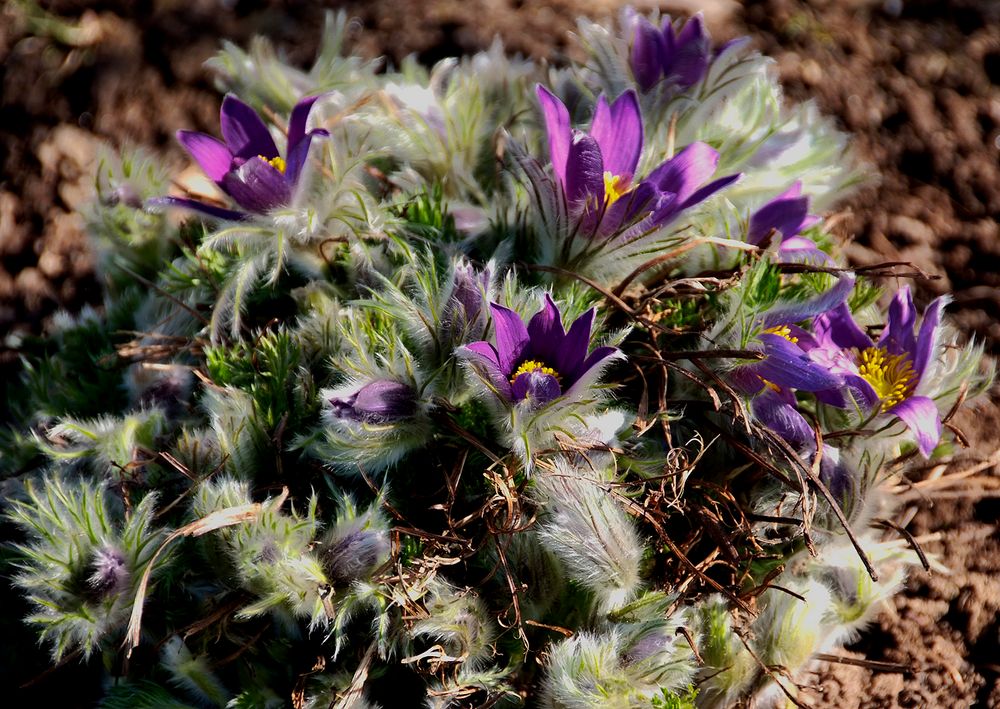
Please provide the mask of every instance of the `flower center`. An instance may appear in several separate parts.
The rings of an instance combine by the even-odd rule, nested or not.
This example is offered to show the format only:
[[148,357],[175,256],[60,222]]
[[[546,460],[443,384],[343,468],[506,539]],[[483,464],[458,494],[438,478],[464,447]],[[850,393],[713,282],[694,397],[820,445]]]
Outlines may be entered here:
[[279,156],[269,159],[262,155],[258,155],[259,158],[270,165],[280,173],[284,174],[286,170],[286,163],[284,159]]
[[907,355],[888,355],[884,349],[877,347],[870,347],[857,353],[856,358],[859,375],[872,386],[881,400],[884,409],[890,409],[906,399],[913,391],[916,374]]
[[534,360],[527,360],[514,372],[510,379],[512,385],[521,375],[537,371],[543,374],[549,375],[556,379],[557,382],[560,382],[560,375],[553,368],[546,366],[541,362]]
[[782,325],[768,328],[763,331],[764,334],[770,334],[777,335],[785,339],[791,343],[794,344],[798,343],[798,338],[791,335],[791,331],[788,325]]
[[609,171],[605,171],[603,175],[605,192],[605,206],[609,206],[626,194],[631,191],[631,178],[618,175],[614,175]]

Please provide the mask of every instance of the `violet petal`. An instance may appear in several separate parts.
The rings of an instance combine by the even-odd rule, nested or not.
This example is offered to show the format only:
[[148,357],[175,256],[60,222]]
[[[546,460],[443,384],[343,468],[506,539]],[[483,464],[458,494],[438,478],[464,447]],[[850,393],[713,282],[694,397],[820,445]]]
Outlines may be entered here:
[[798,181],[794,187],[765,204],[751,216],[747,238],[747,242],[755,245],[760,243],[773,228],[779,232],[783,240],[791,238],[799,234],[808,215],[809,198],[797,196],[802,184]]
[[942,429],[940,417],[936,404],[932,399],[922,396],[911,396],[892,408],[889,412],[900,418],[914,434],[917,440],[920,452],[925,458],[929,457],[940,440]]
[[539,360],[548,366],[555,367],[561,376],[565,376],[566,372],[558,366],[560,357],[564,349],[565,332],[561,320],[561,314],[551,298],[550,294],[546,293],[543,308],[531,318],[527,327],[527,331],[530,342],[524,353],[524,358]]
[[795,446],[799,446],[815,440],[815,435],[813,429],[798,410],[793,395],[789,393],[783,394],[768,388],[763,392],[751,400],[751,410],[756,419],[764,426]]
[[765,360],[747,366],[764,379],[780,386],[809,391],[819,391],[838,387],[842,383],[840,378],[813,360],[800,348],[783,337],[773,334],[763,334],[758,337],[764,346]]
[[629,90],[622,94],[609,106],[603,94],[598,100],[593,119],[590,134],[596,141],[600,149],[603,163],[603,169],[618,177],[631,178],[635,173],[643,146],[643,130],[641,116],[635,91]]
[[554,376],[544,373],[539,370],[528,372],[520,374],[514,381],[511,387],[512,397],[514,401],[526,400],[537,406],[545,404],[561,396],[562,390],[558,381]]
[[290,188],[283,174],[259,157],[252,157],[236,170],[226,174],[222,181],[222,187],[240,206],[250,211],[263,214],[277,207],[287,205],[291,198]]
[[233,155],[227,146],[215,138],[200,132],[181,130],[176,133],[177,139],[187,151],[196,161],[207,176],[215,182],[219,182],[232,166]]
[[694,192],[680,205],[680,209],[686,209],[696,205],[705,200],[717,192],[736,182],[742,177],[742,173],[735,173],[715,180],[701,187]]
[[287,138],[288,152],[290,154],[297,144],[305,138],[306,134],[305,130],[308,117],[313,105],[321,96],[308,96],[299,100],[293,108],[289,118]]
[[220,113],[221,131],[229,148],[234,156],[246,159],[261,155],[266,159],[272,159],[280,154],[266,126],[259,116],[249,105],[232,95],[227,95],[223,101]]
[[647,180],[658,186],[661,191],[675,194],[678,202],[683,203],[715,172],[719,158],[719,153],[704,142],[696,142],[687,146],[673,157],[662,164],[650,173]]
[[511,386],[509,380],[510,373],[501,366],[496,348],[488,342],[480,341],[458,348],[457,353],[470,361],[482,375],[486,377],[497,392],[508,401],[512,399]]
[[886,326],[877,344],[893,355],[914,353],[916,343],[914,335],[914,330],[916,319],[916,313],[909,287],[904,285],[896,294],[890,303]]
[[[855,284],[855,277],[851,274],[843,274],[830,289],[806,300],[797,302],[779,302],[761,317],[761,323],[764,328],[779,325],[784,325],[835,312],[840,307],[844,305]],[[848,347],[857,345],[844,345],[837,343],[842,347]],[[848,314],[848,318],[853,325],[853,318]]]
[[855,348],[862,350],[874,346],[873,341],[855,322],[846,303],[841,304],[818,316],[813,322],[813,331],[816,338],[821,347],[833,349],[848,349]]
[[565,377],[564,383],[567,387],[572,385],[582,373],[590,343],[591,333],[596,314],[596,308],[591,308],[576,319],[570,327],[562,343],[556,359],[556,370]]
[[328,131],[318,129],[306,134],[303,139],[297,142],[294,146],[289,149],[286,162],[285,179],[292,188],[297,184],[302,170],[307,160],[311,143],[314,137],[325,137],[329,135]]
[[491,305],[496,341],[497,360],[501,369],[508,377],[512,374],[515,367],[521,360],[522,356],[530,341],[527,329],[521,317],[514,311],[496,304]]
[[249,215],[245,213],[208,204],[192,199],[167,196],[146,200],[145,206],[154,208],[161,207],[173,207],[195,211],[214,218],[230,221],[240,221],[248,219]]
[[936,298],[925,310],[913,354],[913,367],[918,376],[922,378],[930,360],[936,339],[936,331],[940,324],[943,309],[946,303],[945,298]]
[[565,189],[567,165],[570,148],[571,134],[570,116],[566,107],[559,99],[546,88],[539,84],[536,88],[536,93],[541,104],[546,126],[551,161],[558,181]]
[[586,133],[574,131],[570,144],[565,173],[565,190],[567,199],[570,204],[588,203],[599,209],[603,206],[605,196],[603,159],[597,141]]

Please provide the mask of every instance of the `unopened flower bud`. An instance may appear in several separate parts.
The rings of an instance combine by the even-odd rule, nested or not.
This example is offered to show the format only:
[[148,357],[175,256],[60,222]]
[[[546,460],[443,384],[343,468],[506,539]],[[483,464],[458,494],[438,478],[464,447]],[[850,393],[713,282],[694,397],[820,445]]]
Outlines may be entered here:
[[442,317],[442,342],[460,344],[479,339],[484,335],[488,320],[488,313],[484,305],[484,294],[488,291],[490,278],[489,269],[477,273],[472,266],[466,265],[455,268],[452,291]]
[[353,581],[369,577],[387,558],[390,550],[390,543],[386,531],[381,529],[356,527],[345,531],[343,536],[335,537],[327,546],[323,552],[322,559],[330,581],[335,584],[348,584]]
[[130,575],[125,556],[117,549],[109,545],[105,545],[95,551],[91,564],[92,572],[88,579],[88,583],[94,594],[100,597],[106,597],[120,592],[126,588]]
[[348,419],[370,424],[384,424],[394,422],[411,417],[417,410],[417,398],[415,390],[406,384],[390,380],[377,380],[365,385],[353,393],[343,398],[336,397],[329,400],[334,418]]

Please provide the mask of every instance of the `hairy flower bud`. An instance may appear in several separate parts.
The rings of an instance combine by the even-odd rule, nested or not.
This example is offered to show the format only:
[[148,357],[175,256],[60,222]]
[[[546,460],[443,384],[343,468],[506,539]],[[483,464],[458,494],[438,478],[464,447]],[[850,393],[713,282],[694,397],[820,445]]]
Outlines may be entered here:
[[88,584],[95,595],[103,598],[123,591],[128,585],[130,574],[125,556],[115,547],[106,544],[95,551],[90,566],[92,572],[88,579]]
[[367,578],[388,557],[390,546],[388,535],[385,530],[369,528],[354,528],[343,532],[342,536],[336,537],[326,546],[321,557],[329,579],[333,584],[348,584],[356,580]]
[[412,387],[396,381],[388,380],[377,380],[365,385],[344,398],[336,397],[329,400],[334,418],[347,419],[370,424],[385,424],[408,418],[416,412],[417,406],[416,392]]
[[488,313],[484,305],[484,294],[488,293],[491,272],[487,269],[478,273],[470,264],[454,268],[453,287],[442,316],[441,329],[443,342],[457,345],[480,339],[484,336],[488,320]]

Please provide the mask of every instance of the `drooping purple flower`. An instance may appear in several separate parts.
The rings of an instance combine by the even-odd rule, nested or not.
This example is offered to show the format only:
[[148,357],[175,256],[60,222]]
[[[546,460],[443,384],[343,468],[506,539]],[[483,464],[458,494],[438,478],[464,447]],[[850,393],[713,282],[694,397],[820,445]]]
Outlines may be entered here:
[[380,425],[396,422],[413,416],[417,409],[417,395],[414,389],[408,385],[394,380],[377,380],[369,383],[345,397],[335,397],[329,400],[332,415],[336,418],[345,419],[375,425]]
[[819,316],[844,303],[854,285],[855,278],[849,274],[840,278],[830,289],[809,299],[773,307],[757,319],[761,331],[750,348],[759,350],[764,357],[760,360],[737,366],[728,375],[734,388],[751,398],[751,412],[760,423],[796,446],[809,445],[814,439],[813,428],[798,410],[794,389],[821,394],[840,388],[842,381],[840,376],[823,363],[813,359],[809,353],[819,345],[812,334],[795,324]]
[[601,346],[588,354],[590,337],[596,311],[592,308],[575,320],[567,332],[563,329],[560,312],[547,293],[545,304],[526,326],[517,313],[496,303],[491,304],[496,344],[485,341],[474,342],[457,350],[458,354],[468,360],[503,401],[514,404],[526,401],[537,407],[562,396],[574,394],[600,371],[599,365],[620,352],[616,347]]
[[[925,309],[921,325],[916,329],[916,313],[909,288],[904,286],[895,296],[890,306],[886,326],[877,342],[873,341],[854,320],[847,306],[843,304],[818,318],[814,324],[816,347],[810,350],[810,356],[842,376],[848,392],[856,404],[869,414],[883,413],[898,417],[913,432],[922,454],[928,458],[940,439],[942,427],[940,414],[934,400],[916,393],[930,364],[945,301],[939,297]],[[826,393],[833,399],[844,397],[839,391]]]
[[604,96],[598,98],[589,133],[572,128],[567,107],[546,88],[538,85],[537,93],[545,119],[550,155],[556,178],[574,215],[579,217],[583,233],[602,237],[615,234],[629,226],[646,231],[666,224],[684,210],[697,204],[736,180],[740,175],[732,175],[704,184],[715,172],[719,157],[718,152],[702,142],[693,143],[652,171],[646,178],[639,180],[636,173],[644,142],[642,120],[637,97],[633,90],[626,91],[609,105]]
[[211,180],[245,211],[227,209],[187,198],[165,197],[149,201],[152,206],[174,206],[195,210],[213,217],[230,220],[246,219],[249,214],[263,214],[288,204],[291,200],[307,159],[312,139],[317,136],[328,136],[324,129],[305,130],[309,113],[318,96],[305,97],[298,102],[291,112],[288,128],[288,148],[286,157],[282,158],[265,123],[251,107],[231,94],[224,99],[220,112],[220,126],[225,143],[207,134],[184,130],[178,131],[177,138]]
[[809,338],[808,333],[793,325],[768,328],[757,338],[763,359],[736,367],[730,374],[730,381],[737,390],[751,398],[751,410],[755,418],[762,424],[795,445],[806,443],[813,438],[813,429],[798,410],[794,390],[814,392],[840,387],[841,379],[825,367],[812,360],[800,344],[803,338]]
[[660,28],[656,27],[645,17],[632,12],[631,20],[633,37],[630,53],[630,64],[638,85],[643,92],[648,92],[664,78],[682,89],[690,88],[704,77],[713,57],[710,38],[706,30],[700,13],[689,19],[677,33],[669,16],[664,17]]

